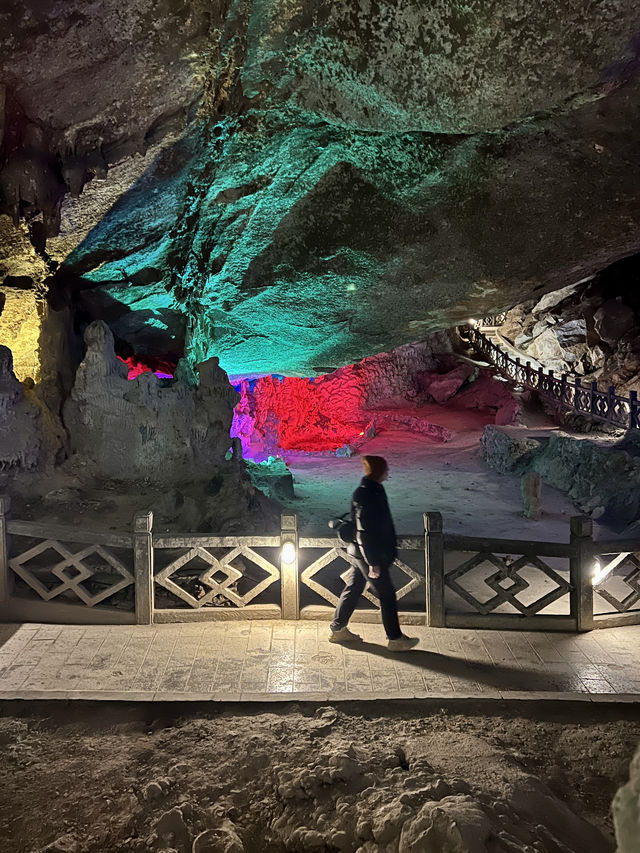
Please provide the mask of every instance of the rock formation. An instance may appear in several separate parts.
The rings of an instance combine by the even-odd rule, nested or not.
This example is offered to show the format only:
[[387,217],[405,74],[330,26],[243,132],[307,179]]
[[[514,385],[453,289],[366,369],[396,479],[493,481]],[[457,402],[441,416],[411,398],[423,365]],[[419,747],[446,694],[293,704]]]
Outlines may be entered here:
[[43,431],[39,408],[32,402],[25,398],[24,390],[13,371],[13,360],[11,351],[6,346],[0,346],[0,476],[5,483],[10,475],[36,470],[42,463]]
[[86,355],[78,370],[71,396],[64,406],[64,422],[70,436],[71,451],[93,472],[107,479],[132,482],[143,480],[155,482],[170,482],[209,479],[227,464],[224,457],[230,447],[229,431],[237,395],[214,358],[198,366],[199,382],[195,389],[180,381],[170,382],[167,388],[154,374],[144,373],[129,383],[126,366],[115,357],[113,336],[106,324],[96,320],[85,331]]
[[274,373],[315,376],[418,338],[424,334],[572,283],[639,248],[640,202],[637,11],[633,0],[617,0],[585,9],[577,0],[511,4],[397,3],[268,0],[258,3],[99,0],[88,8],[77,0],[22,4],[11,0],[0,13],[0,24],[9,35],[0,63],[3,104],[1,171],[4,210],[27,230],[38,255],[22,274],[86,317],[107,320],[119,340],[137,355],[186,355],[193,365],[215,355],[230,374]]
[[544,483],[562,491],[583,511],[615,529],[619,530],[640,519],[640,460],[637,447],[624,441],[617,444],[614,440],[601,439],[594,441],[556,433],[544,438],[537,438],[527,435],[526,430],[515,427],[498,427],[490,425],[485,427],[481,442],[483,457],[490,466],[501,473],[523,474],[532,471],[540,475]]
[[450,400],[460,407],[496,410],[496,423],[510,424],[515,421],[519,411],[519,403],[506,385],[471,363],[461,362],[452,351],[450,338],[441,332],[426,339],[367,359],[313,379],[271,376],[240,382],[240,400],[234,412],[232,435],[241,438],[245,457],[260,460],[289,451],[351,453],[369,431],[371,436],[381,429],[403,429],[415,431],[434,441],[448,441],[451,437],[450,431],[430,422],[428,412],[421,412],[419,408],[426,404],[443,404]]
[[640,391],[640,299],[637,292],[640,279],[640,255],[635,255],[601,271],[594,279],[550,293],[537,302],[529,301],[516,306],[508,312],[500,332],[525,354],[556,373],[583,377],[585,381],[596,381],[604,391],[613,386],[618,394],[627,395],[630,390]]
[[640,836],[640,749],[631,762],[629,782],[619,788],[614,799],[612,807],[617,843],[617,853],[633,853],[638,847],[638,840]]

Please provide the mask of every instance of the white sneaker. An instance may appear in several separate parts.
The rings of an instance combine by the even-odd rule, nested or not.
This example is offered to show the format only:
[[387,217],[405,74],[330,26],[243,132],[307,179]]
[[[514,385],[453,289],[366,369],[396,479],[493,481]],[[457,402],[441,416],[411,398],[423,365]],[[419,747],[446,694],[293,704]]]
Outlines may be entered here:
[[392,639],[388,640],[388,648],[390,651],[397,652],[407,651],[413,648],[420,642],[419,638],[414,638],[403,635],[396,639]]
[[329,637],[329,642],[338,643],[361,642],[363,638],[351,631],[347,626],[336,631],[331,630]]

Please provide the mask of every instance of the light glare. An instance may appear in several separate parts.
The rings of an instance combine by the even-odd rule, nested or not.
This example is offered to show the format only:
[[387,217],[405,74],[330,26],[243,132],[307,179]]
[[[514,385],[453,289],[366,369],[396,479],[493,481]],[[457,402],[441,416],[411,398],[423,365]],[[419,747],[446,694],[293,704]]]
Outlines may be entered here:
[[284,563],[290,564],[295,561],[296,554],[296,550],[294,544],[290,542],[286,542],[282,548],[282,559]]

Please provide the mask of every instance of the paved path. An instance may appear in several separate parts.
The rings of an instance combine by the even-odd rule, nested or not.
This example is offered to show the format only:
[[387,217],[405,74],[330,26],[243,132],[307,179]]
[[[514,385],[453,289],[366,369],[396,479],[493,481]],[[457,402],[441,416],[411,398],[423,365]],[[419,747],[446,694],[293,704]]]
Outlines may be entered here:
[[325,700],[398,698],[579,699],[586,701],[640,701],[640,626],[603,630],[581,635],[439,629],[412,627],[407,632],[421,637],[420,646],[410,652],[392,656],[385,647],[380,625],[352,625],[366,640],[359,646],[340,646],[327,642],[328,627],[323,622],[229,622],[144,626],[67,626],[30,624],[0,625],[0,699],[81,699],[263,701],[295,699]]

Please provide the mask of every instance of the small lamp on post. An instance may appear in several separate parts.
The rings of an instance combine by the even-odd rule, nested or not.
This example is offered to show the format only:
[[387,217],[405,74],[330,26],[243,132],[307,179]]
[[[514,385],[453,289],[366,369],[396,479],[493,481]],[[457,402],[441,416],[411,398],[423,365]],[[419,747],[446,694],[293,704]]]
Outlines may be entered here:
[[281,573],[281,596],[282,618],[293,620],[299,619],[298,550],[297,514],[289,514],[282,513],[281,519],[280,567]]

